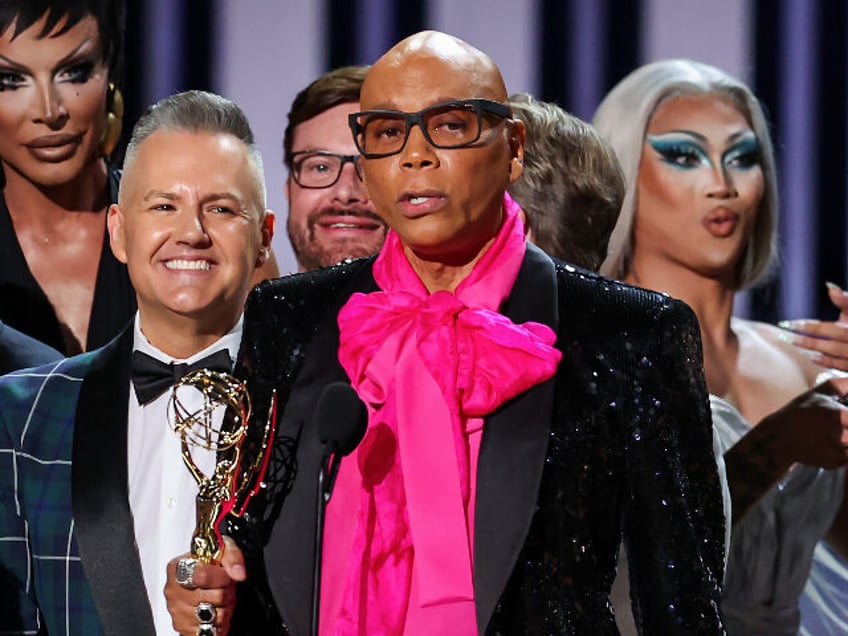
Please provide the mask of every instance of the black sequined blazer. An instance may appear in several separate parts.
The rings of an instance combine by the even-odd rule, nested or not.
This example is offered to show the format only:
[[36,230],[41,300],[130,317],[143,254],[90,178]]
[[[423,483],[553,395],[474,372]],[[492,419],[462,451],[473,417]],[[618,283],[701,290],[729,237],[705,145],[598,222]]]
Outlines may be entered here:
[[[723,561],[723,516],[696,318],[687,306],[666,296],[616,282],[550,259],[530,245],[515,285],[501,312],[517,323],[539,321],[555,329],[563,356],[556,377],[527,391],[486,418],[479,458],[475,532],[474,577],[478,625],[484,634],[575,634],[596,636],[617,633],[608,598],[621,536],[628,547],[634,607],[644,635],[723,634],[719,608]],[[266,282],[253,291],[246,308],[240,373],[247,373],[256,414],[266,414],[272,389],[278,391],[281,421],[267,489],[257,498],[253,512],[232,529],[247,552],[251,575],[263,603],[247,612],[254,621],[274,602],[285,621],[282,633],[309,634],[317,478],[321,448],[311,416],[323,386],[347,378],[337,360],[337,312],[353,291],[377,291],[369,258],[327,269]]]

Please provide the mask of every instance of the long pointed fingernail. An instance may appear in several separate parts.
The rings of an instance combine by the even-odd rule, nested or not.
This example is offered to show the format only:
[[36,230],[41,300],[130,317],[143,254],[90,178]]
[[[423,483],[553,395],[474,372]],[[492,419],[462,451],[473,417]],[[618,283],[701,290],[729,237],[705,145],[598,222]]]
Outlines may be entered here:
[[803,349],[796,349],[799,353],[813,362],[820,364],[824,366],[824,358],[821,353],[814,351]]
[[826,280],[825,284],[828,290],[830,291],[834,291],[839,292],[845,294],[846,292],[838,285],[832,282]]

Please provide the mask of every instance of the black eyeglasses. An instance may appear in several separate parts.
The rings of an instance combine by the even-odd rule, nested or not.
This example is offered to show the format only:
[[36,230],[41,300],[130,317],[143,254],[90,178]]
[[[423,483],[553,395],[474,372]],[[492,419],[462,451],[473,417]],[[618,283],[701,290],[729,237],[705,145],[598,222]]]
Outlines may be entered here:
[[353,164],[357,176],[361,181],[361,175],[359,167],[359,155],[345,155],[324,151],[315,151],[307,150],[295,152],[291,156],[291,173],[296,183],[303,188],[317,189],[331,187],[338,181],[345,164],[349,162]]
[[483,129],[483,123],[487,116],[497,123],[511,116],[510,108],[504,104],[486,99],[475,98],[438,103],[414,113],[391,110],[371,110],[349,114],[349,124],[357,147],[363,157],[370,159],[385,157],[400,153],[406,144],[411,128],[417,123],[428,143],[437,148],[449,149],[465,147],[473,144],[479,139]]

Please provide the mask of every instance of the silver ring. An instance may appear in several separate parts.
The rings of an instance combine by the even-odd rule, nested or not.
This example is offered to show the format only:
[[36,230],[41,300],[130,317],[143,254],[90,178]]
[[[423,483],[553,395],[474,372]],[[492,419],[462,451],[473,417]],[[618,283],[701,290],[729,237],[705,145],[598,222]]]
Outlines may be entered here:
[[208,623],[201,623],[197,629],[197,636],[216,636],[217,632],[215,625]]
[[191,558],[180,558],[178,561],[176,566],[175,579],[178,584],[187,589],[194,589],[195,587],[193,576],[195,567],[198,563],[198,560]]
[[216,607],[211,603],[203,601],[196,606],[195,614],[201,624],[214,624],[216,617]]

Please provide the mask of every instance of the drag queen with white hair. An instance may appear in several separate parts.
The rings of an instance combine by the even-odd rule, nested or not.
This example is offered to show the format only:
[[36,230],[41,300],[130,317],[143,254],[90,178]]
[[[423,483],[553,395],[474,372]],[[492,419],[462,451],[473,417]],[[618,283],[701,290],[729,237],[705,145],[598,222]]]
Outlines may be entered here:
[[826,371],[783,340],[778,327],[733,317],[734,294],[759,282],[769,271],[775,252],[777,220],[777,189],[772,146],[762,108],[748,86],[716,68],[688,60],[665,60],[638,68],[614,87],[598,108],[593,123],[614,148],[625,172],[627,188],[620,218],[611,238],[609,254],[600,271],[605,274],[682,299],[695,311],[700,324],[706,374],[714,425],[726,466],[732,505],[732,530],[722,606],[729,634],[795,635],[800,627],[799,599],[808,578],[816,544],[829,533],[842,499],[848,443],[848,409],[838,401],[848,390],[848,379],[822,375]]

